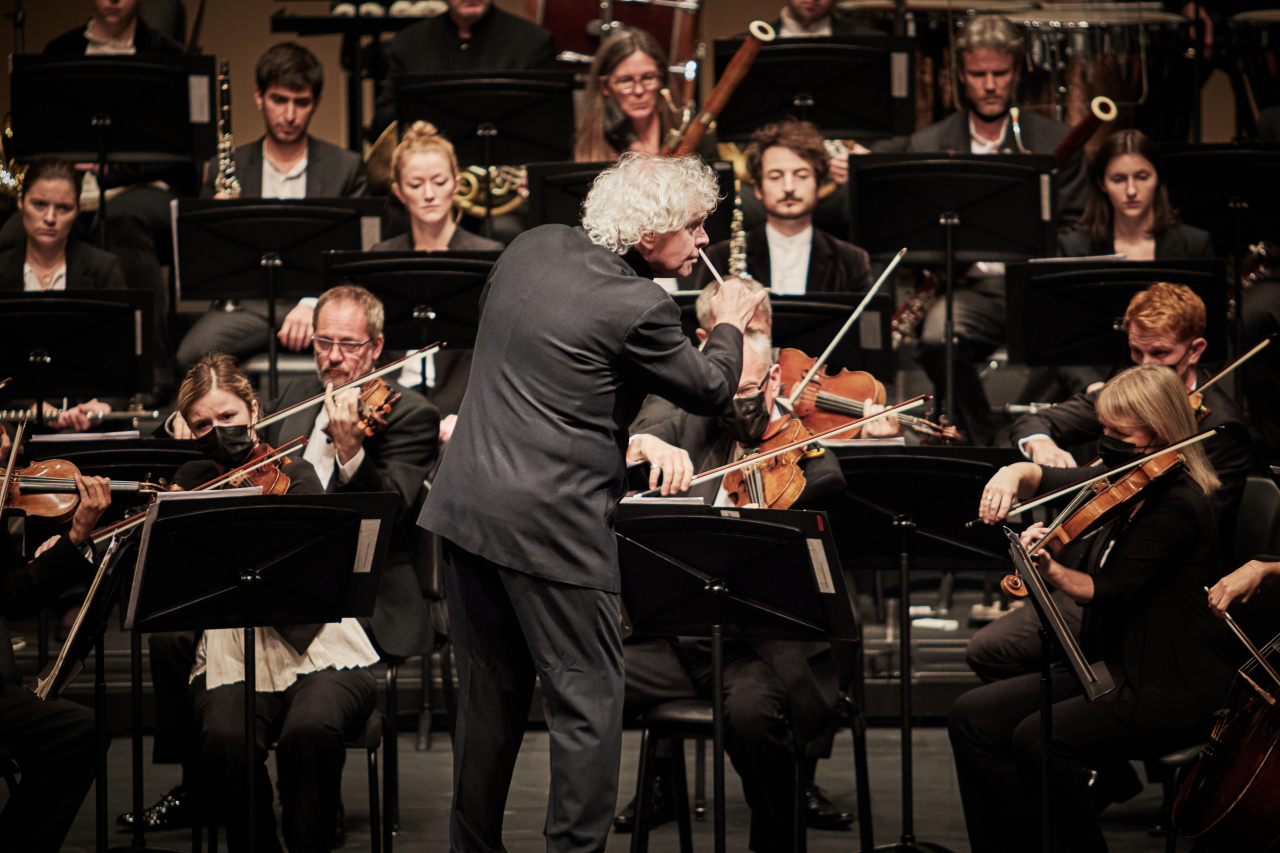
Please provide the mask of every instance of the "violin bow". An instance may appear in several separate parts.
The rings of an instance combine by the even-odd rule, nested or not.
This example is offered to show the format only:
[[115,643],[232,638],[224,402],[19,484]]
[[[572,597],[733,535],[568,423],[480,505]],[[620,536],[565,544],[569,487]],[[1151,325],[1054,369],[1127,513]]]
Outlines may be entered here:
[[895,269],[907,252],[907,248],[902,248],[891,261],[838,332],[807,373],[786,398],[785,405],[790,408],[816,374],[826,366],[827,361],[836,347],[862,314],[881,287]]
[[[919,406],[930,399],[930,395],[920,395],[912,399],[885,409],[878,413],[787,444],[764,453],[744,457],[740,460],[705,472],[693,478],[689,486],[697,485],[796,449],[888,416],[895,413]],[[636,495],[636,497],[650,497],[661,489],[651,489]]]
[[19,447],[28,421],[24,416],[19,423],[12,442],[10,455],[4,471],[3,479],[0,483],[0,511],[6,504]]
[[[395,371],[400,366],[411,359],[420,358],[438,352],[444,342],[440,342],[412,352],[376,370],[333,389],[333,396],[351,388],[359,388],[369,381]],[[261,430],[302,410],[323,402],[326,394],[321,393],[277,412],[257,422],[254,429]]]
[[1253,357],[1272,343],[1280,332],[1276,332],[1267,337],[1224,367],[1189,394],[1200,393],[1207,390]]
[[[1085,481],[1056,490],[1033,500],[1016,504],[1011,507],[1007,517],[1029,511],[1069,493],[1089,487],[1100,481],[1125,472],[1142,464],[1152,457],[1168,452],[1178,450],[1219,434],[1226,428],[1222,425],[1191,437],[1182,441],[1151,452]],[[985,522],[979,518],[966,523],[965,528],[972,528]]]
[[[1224,612],[1224,618],[1230,628],[1249,650],[1252,657],[1259,665],[1272,679],[1274,684],[1280,685],[1280,676],[1249,637],[1238,625],[1228,612]],[[1211,590],[1206,586],[1204,590],[1208,594]]]
[[[310,439],[305,435],[288,442],[263,458],[236,468],[212,480],[193,488],[187,491],[203,491],[215,489],[237,476],[248,473],[282,458],[306,445]],[[115,534],[130,530],[145,521],[147,510],[92,533],[91,540],[95,545]]]

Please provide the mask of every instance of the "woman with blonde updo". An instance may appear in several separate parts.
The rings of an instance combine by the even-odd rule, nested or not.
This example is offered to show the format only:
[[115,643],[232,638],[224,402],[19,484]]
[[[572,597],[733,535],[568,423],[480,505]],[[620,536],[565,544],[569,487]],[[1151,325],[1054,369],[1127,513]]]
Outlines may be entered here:
[[391,192],[404,206],[410,217],[411,231],[375,244],[372,251],[440,251],[444,250],[502,251],[502,243],[471,234],[456,223],[453,200],[458,188],[458,166],[453,146],[431,123],[417,120],[403,135],[393,154],[392,162],[393,178]]

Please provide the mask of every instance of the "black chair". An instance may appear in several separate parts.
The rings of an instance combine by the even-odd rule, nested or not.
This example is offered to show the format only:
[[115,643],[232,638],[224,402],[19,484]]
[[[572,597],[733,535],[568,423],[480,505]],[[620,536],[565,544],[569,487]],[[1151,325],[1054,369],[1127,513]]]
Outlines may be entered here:
[[[365,750],[368,770],[368,779],[371,847],[372,853],[392,853],[392,844],[389,831],[384,837],[380,806],[377,752],[383,740],[383,716],[375,711],[368,719],[362,732],[344,744],[348,750]],[[218,853],[218,835],[216,822],[210,821],[208,827],[208,845],[210,853]],[[192,833],[195,840],[194,853],[199,853],[198,830]],[[277,743],[268,743],[268,750],[275,750]],[[384,785],[388,784],[390,780],[385,780]]]
[[1179,836],[1172,819],[1172,808],[1178,792],[1190,768],[1209,744],[1198,743],[1186,748],[1170,753],[1147,765],[1149,782],[1159,781],[1163,791],[1159,825],[1153,829],[1152,834],[1163,834],[1166,842],[1165,847],[1166,853],[1176,853],[1177,843]]
[[642,719],[642,736],[636,798],[636,817],[630,847],[631,853],[647,853],[650,828],[649,823],[652,790],[655,782],[653,760],[657,740],[668,739],[673,743],[673,784],[676,800],[681,853],[692,853],[692,830],[685,769],[683,741],[687,739],[708,740],[713,737],[713,713],[711,701],[697,699],[668,701],[650,710]]

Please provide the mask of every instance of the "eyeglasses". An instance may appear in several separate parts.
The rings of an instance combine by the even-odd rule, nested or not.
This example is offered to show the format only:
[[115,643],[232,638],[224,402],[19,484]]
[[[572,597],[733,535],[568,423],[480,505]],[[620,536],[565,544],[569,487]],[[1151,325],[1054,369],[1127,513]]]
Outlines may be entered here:
[[641,76],[638,81],[634,78],[627,76],[614,79],[605,78],[616,91],[622,94],[633,94],[638,84],[642,91],[652,91],[659,87],[661,80],[660,74],[650,72]]
[[319,337],[312,335],[311,342],[316,351],[323,354],[330,353],[335,345],[339,348],[342,354],[346,355],[358,352],[361,348],[370,343],[371,339],[367,339],[361,342],[339,341]]

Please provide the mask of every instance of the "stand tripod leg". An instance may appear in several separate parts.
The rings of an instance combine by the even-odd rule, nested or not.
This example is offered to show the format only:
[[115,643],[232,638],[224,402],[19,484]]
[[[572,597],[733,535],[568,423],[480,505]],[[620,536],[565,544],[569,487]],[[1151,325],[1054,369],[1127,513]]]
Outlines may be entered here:
[[108,846],[107,756],[108,740],[106,713],[105,653],[104,649],[105,627],[99,631],[95,649],[95,670],[94,697],[95,728],[97,743],[97,766],[95,784],[95,813],[96,849],[101,853],[106,853]]
[[723,641],[722,628],[718,621],[712,627],[713,678],[712,682],[713,716],[713,789],[714,815],[714,853],[725,853],[726,845],[724,741],[723,698],[724,683],[723,666]]
[[912,722],[910,621],[910,556],[905,546],[905,539],[910,536],[912,522],[908,519],[900,519],[894,522],[903,529],[904,547],[899,559],[899,657],[901,720],[902,804],[903,811],[901,841],[905,845],[914,844]]
[[945,395],[944,412],[949,424],[955,424],[954,375],[955,330],[954,325],[954,261],[953,230],[961,222],[955,213],[945,212],[941,215],[939,223],[945,228],[945,246],[946,284],[944,334],[945,378]]

